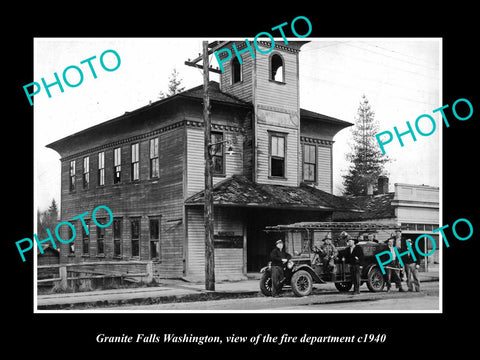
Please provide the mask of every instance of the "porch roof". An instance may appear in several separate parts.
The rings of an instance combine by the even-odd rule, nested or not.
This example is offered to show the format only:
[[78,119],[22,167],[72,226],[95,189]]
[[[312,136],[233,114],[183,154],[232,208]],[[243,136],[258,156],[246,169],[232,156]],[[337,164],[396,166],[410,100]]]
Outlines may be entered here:
[[[307,185],[302,183],[299,187],[290,186],[255,183],[240,175],[235,175],[214,185],[212,193],[214,205],[221,206],[248,207],[279,209],[313,210],[336,211],[347,211],[361,212],[360,208],[348,202],[344,199]],[[204,205],[204,190],[188,198],[185,202],[186,206]]]

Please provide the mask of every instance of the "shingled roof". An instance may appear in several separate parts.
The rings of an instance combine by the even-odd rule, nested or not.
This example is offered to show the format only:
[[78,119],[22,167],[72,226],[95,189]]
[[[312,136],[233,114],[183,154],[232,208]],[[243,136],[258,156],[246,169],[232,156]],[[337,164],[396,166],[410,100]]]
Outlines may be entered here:
[[[251,107],[253,105],[250,103],[242,100],[230,94],[221,91],[220,88],[219,83],[214,81],[209,81],[208,88],[208,92],[210,101],[226,103],[234,105],[245,106]],[[199,99],[203,99],[204,93],[202,85],[189,89],[174,96]]]
[[[223,181],[216,184],[213,188],[213,199],[214,205],[227,206],[285,209],[313,210],[342,211],[348,212],[353,211],[361,211],[359,208],[342,198],[304,184],[297,187],[280,185],[264,184],[255,183],[240,175],[235,175]],[[186,206],[204,205],[204,190],[187,199],[185,202]]]
[[345,201],[354,206],[365,211],[361,213],[341,212],[337,212],[333,214],[333,221],[357,221],[379,219],[395,218],[395,209],[392,203],[395,193],[391,191],[391,193],[350,197],[345,198]]

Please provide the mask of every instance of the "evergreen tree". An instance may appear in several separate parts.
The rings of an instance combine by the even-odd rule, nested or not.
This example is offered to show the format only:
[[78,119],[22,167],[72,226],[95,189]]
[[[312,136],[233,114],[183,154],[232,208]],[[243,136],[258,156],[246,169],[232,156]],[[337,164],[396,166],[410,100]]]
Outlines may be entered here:
[[37,210],[37,235],[40,239],[45,239],[48,235],[46,231],[47,227],[52,234],[58,222],[58,207],[55,199],[52,199],[52,202],[48,209],[44,211]]
[[159,99],[163,99],[181,92],[184,91],[185,87],[181,86],[182,82],[179,72],[174,68],[169,78],[168,89],[167,94],[162,91],[159,92]]
[[346,159],[351,163],[347,174],[343,175],[344,195],[366,195],[368,186],[372,186],[374,192],[376,193],[378,185],[377,180],[380,175],[386,175],[384,164],[391,160],[387,156],[383,155],[376,141],[375,136],[378,132],[378,124],[374,118],[374,113],[365,95],[363,95],[358,109],[354,127],[352,129],[353,144],[351,144],[351,152],[346,155]]

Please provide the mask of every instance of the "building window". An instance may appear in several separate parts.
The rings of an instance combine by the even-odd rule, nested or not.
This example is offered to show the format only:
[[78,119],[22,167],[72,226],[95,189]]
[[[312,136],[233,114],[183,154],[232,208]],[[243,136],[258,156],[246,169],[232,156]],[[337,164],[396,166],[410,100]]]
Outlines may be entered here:
[[[75,239],[73,239],[69,244],[69,255],[74,255],[75,245]],[[68,227],[67,232],[67,237],[68,239],[72,239],[73,237],[73,231],[71,227]]]
[[316,145],[303,144],[303,180],[305,181],[316,182],[316,167],[317,169],[316,160]]
[[113,228],[114,246],[114,250],[113,254],[115,258],[121,256],[121,252],[122,234],[122,219],[114,219],[113,224]]
[[155,138],[150,140],[150,178],[158,178],[159,176],[159,160],[158,147],[159,143],[158,142],[158,138]]
[[285,177],[285,135],[275,135],[271,134],[270,137],[270,176],[275,177]]
[[223,142],[223,133],[219,132],[211,132],[211,144],[217,144],[211,146],[212,161],[213,167],[213,174],[221,175],[225,175],[224,164],[224,159],[223,152],[224,154],[223,147],[224,149]]
[[[105,228],[104,228],[97,226],[97,255],[104,255],[104,248],[105,232]],[[98,223],[104,225],[102,224],[106,224],[106,219],[102,218],[101,219],[97,219]]]
[[139,179],[139,145],[137,142],[136,144],[132,144],[131,149],[131,177],[132,181],[140,180]]
[[115,148],[114,151],[114,184],[119,183],[120,183],[121,179],[121,148]]
[[89,158],[88,156],[83,158],[83,173],[82,177],[83,181],[83,187],[84,189],[88,189],[89,187],[89,174],[90,176],[89,169]]
[[69,175],[69,189],[70,191],[74,191],[75,189],[75,160],[71,160],[73,161],[70,161]]
[[153,259],[158,259],[160,250],[159,247],[159,239],[160,231],[159,233],[160,220],[157,218],[151,218],[149,222],[150,232],[150,258]]
[[231,64],[232,78],[232,84],[234,84],[241,81],[241,65],[237,57],[236,57],[232,60]]
[[104,186],[105,184],[105,152],[100,152],[98,155],[98,182],[99,186]]
[[140,234],[140,219],[131,219],[131,245],[132,257],[139,257]]
[[82,251],[83,255],[87,255],[89,254],[89,250],[90,236],[89,237],[90,231],[89,220],[84,220],[85,222],[82,227]]
[[270,59],[270,80],[271,80],[275,81],[284,83],[284,63],[282,57],[278,54],[273,54]]

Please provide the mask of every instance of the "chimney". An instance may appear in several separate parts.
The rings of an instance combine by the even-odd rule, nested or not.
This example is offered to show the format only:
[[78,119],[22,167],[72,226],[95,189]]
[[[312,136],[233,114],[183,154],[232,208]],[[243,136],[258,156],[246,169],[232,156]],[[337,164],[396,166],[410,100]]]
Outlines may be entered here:
[[389,180],[387,176],[379,176],[378,181],[378,194],[387,194],[389,191]]

